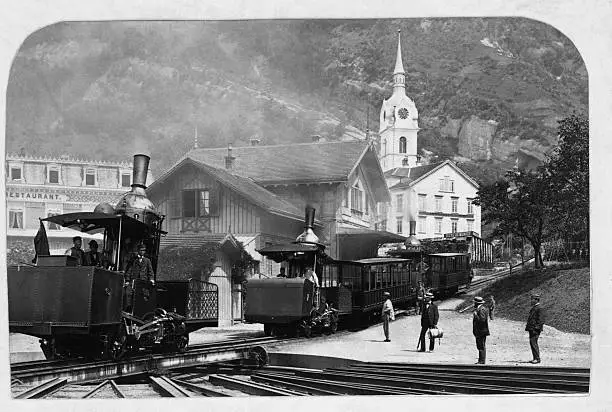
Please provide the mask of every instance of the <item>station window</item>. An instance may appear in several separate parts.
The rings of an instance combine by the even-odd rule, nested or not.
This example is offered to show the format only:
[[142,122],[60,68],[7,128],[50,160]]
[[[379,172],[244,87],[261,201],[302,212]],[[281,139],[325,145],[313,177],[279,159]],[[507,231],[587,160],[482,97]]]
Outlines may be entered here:
[[359,213],[359,214],[363,212],[363,192],[359,183],[360,182],[356,182],[354,186],[351,189],[351,211]]
[[436,196],[435,199],[435,211],[437,212],[441,212],[442,210],[442,196]]
[[442,227],[443,219],[441,218],[436,218],[435,221],[435,234],[442,234]]
[[24,227],[24,221],[23,210],[9,210],[9,218],[8,227],[12,229],[23,229]]
[[95,186],[96,184],[96,173],[95,169],[86,169],[85,178],[85,182],[86,186]]
[[458,231],[457,228],[458,224],[458,220],[457,219],[453,219],[451,222],[451,231],[452,233],[456,233]]
[[11,166],[10,171],[10,176],[12,181],[21,180],[22,178],[22,167],[20,166]]
[[396,224],[396,233],[401,234],[403,231],[402,222],[403,224],[403,217],[397,217]]
[[443,179],[439,179],[439,191],[444,192],[454,192],[454,180],[450,179],[450,177],[446,175]]
[[451,213],[457,213],[458,202],[458,198],[454,197],[451,200]]
[[396,194],[396,211],[398,212],[402,212],[403,208],[403,196],[402,194],[398,194],[397,196]]
[[418,220],[418,232],[421,233],[426,233],[426,217],[419,217]]
[[474,229],[474,220],[467,220],[467,231],[473,231]]
[[210,191],[207,189],[198,189],[196,190],[183,190],[182,194],[183,206],[183,217],[202,217],[210,215]]
[[419,194],[418,197],[418,210],[421,211],[426,211],[426,195],[424,194]]
[[467,199],[467,213],[469,214],[473,214],[473,208],[472,199]]
[[121,186],[124,187],[130,187],[131,185],[131,174],[127,173],[122,173],[121,176]]

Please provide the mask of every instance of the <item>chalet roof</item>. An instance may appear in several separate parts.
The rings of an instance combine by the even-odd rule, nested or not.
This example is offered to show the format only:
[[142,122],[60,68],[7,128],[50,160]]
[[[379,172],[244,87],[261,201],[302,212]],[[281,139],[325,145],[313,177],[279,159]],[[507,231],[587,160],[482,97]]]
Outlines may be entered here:
[[259,185],[249,178],[232,174],[225,170],[217,168],[190,158],[184,158],[157,179],[147,190],[150,193],[158,190],[181,168],[187,165],[191,165],[211,175],[223,185],[235,191],[251,201],[258,206],[271,213],[296,220],[303,221],[303,212],[292,204],[281,199],[271,192]]
[[[232,154],[234,161],[232,173],[248,177],[260,184],[320,182],[329,182],[346,181],[349,175],[363,156],[369,145],[368,141],[335,141],[331,142],[303,143],[292,144],[233,147]],[[211,149],[194,149],[186,155],[190,158],[220,168],[225,168],[225,158],[228,152],[228,148],[213,148]]]
[[[370,167],[364,168],[371,185],[376,201],[388,201],[390,196],[383,177],[383,173],[377,158],[376,152],[368,141],[340,141],[275,145],[232,147],[233,162],[231,174],[246,177],[261,185],[340,182],[346,182],[361,162],[365,160],[370,162]],[[229,152],[227,148],[192,149],[185,157],[226,171],[225,158]]]
[[478,184],[458,166],[453,162],[449,160],[445,160],[445,161],[422,166],[418,166],[410,168],[406,167],[395,168],[385,172],[385,177],[396,177],[400,178],[400,182],[390,187],[389,189],[397,189],[409,187],[415,184],[444,166],[448,165],[454,169],[468,181],[476,187],[478,187]]

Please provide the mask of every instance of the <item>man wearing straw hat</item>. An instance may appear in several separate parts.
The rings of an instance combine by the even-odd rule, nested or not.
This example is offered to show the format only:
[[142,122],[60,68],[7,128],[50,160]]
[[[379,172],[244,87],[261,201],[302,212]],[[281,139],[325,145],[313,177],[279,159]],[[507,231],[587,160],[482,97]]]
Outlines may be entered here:
[[[436,328],[439,318],[439,314],[438,309],[436,305],[432,303],[433,294],[429,292],[425,294],[424,299],[425,303],[424,303],[422,312],[421,317],[421,325],[422,329],[419,338],[419,343],[417,347],[417,351],[425,352],[425,335],[430,328]],[[429,351],[434,351],[435,338],[430,337]]]
[[389,333],[389,322],[395,319],[395,315],[393,306],[390,297],[391,296],[389,292],[384,292],[383,295],[385,299],[382,310],[383,330],[385,337],[385,342],[390,342]]
[[477,295],[474,299],[473,328],[473,333],[475,337],[479,356],[477,364],[486,364],[486,338],[489,334],[488,322],[489,314],[483,298],[478,296]]
[[543,329],[544,322],[544,318],[540,304],[540,294],[534,293],[531,297],[531,301],[532,307],[529,314],[525,331],[529,331],[529,338],[533,359],[530,363],[536,364],[540,364],[540,356],[538,342],[539,336]]

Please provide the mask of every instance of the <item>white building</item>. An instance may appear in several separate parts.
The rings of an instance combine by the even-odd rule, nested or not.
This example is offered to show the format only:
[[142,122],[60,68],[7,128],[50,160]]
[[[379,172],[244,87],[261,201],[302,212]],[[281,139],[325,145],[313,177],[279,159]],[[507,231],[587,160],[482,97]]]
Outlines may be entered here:
[[[107,202],[114,205],[125,192],[129,191],[132,180],[132,167],[131,163],[82,160],[66,158],[35,157],[23,154],[7,154],[5,164],[6,182],[7,251],[9,264],[25,261],[26,255],[33,257],[33,239],[40,226],[39,219],[58,214],[78,212],[92,212],[96,205],[102,202]],[[47,222],[45,225],[51,254],[61,254],[72,245],[71,236],[79,235],[84,238],[83,247],[87,251],[86,239],[91,238],[100,239],[100,235],[88,235]]]
[[379,156],[392,199],[391,204],[379,204],[379,216],[387,216],[379,225],[379,229],[385,229],[395,233],[408,235],[410,230],[409,221],[417,221],[416,234],[419,239],[441,237],[448,233],[465,232],[472,231],[479,235],[481,231],[481,217],[480,208],[472,204],[478,190],[478,184],[452,161],[448,160],[433,164],[422,165],[417,150],[418,112],[413,100],[406,95],[405,86],[405,76],[401,54],[401,44],[398,34],[398,45],[395,69],[393,75],[393,92],[390,98],[382,102],[379,134],[380,138],[380,152]]

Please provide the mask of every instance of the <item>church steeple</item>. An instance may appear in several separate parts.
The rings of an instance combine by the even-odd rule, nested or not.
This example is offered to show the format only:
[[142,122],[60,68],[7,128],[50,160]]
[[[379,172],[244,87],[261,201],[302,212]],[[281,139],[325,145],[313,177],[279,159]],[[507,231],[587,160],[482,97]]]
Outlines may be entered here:
[[398,30],[398,38],[397,51],[396,62],[394,71],[393,76],[394,83],[393,88],[394,86],[394,92],[399,89],[405,93],[405,75],[402,58],[401,51],[401,30]]

